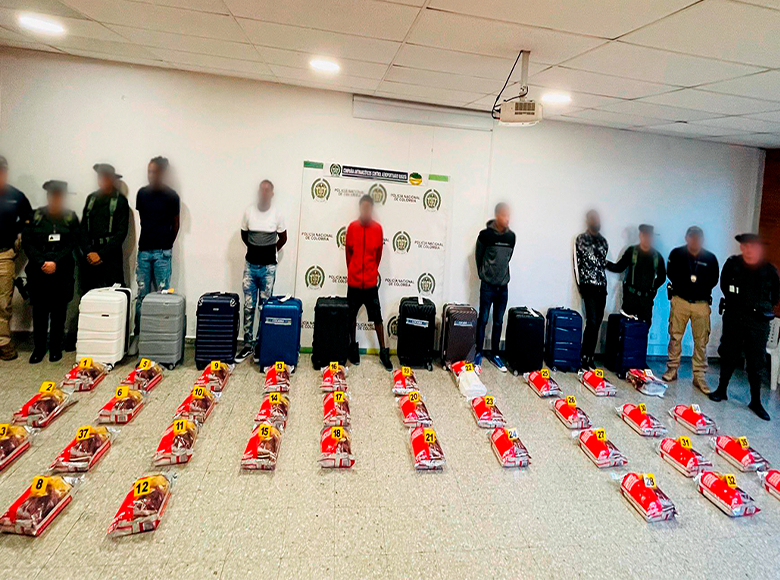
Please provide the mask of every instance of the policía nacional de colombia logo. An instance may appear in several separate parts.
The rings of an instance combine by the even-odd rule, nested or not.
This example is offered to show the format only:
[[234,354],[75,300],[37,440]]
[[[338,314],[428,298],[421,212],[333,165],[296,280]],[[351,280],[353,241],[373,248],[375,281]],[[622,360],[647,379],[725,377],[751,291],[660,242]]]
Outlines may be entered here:
[[374,200],[375,204],[384,205],[386,201],[387,197],[387,192],[385,187],[382,184],[376,183],[369,188],[368,193]]
[[433,189],[428,189],[425,193],[422,198],[423,206],[426,211],[437,211],[440,209],[442,200],[441,195],[437,190]]
[[320,178],[312,183],[311,190],[312,200],[324,202],[328,200],[330,196],[331,190],[330,185],[327,180]]
[[421,174],[414,172],[409,175],[409,183],[412,185],[419,185],[421,184],[423,179]]
[[338,231],[335,237],[338,249],[344,249],[346,242],[346,234],[347,230],[346,226],[342,226]]
[[398,316],[393,316],[388,320],[387,328],[389,336],[394,337],[398,336]]
[[410,235],[404,231],[398,231],[393,237],[392,241],[392,245],[395,252],[403,254],[408,252],[410,248],[412,243]]
[[325,278],[324,270],[319,265],[313,265],[306,270],[305,277],[305,283],[308,289],[319,289],[323,286]]
[[434,277],[431,273],[425,272],[420,275],[417,282],[418,293],[424,295],[432,295],[435,289],[436,282]]
[[331,163],[329,170],[331,175],[337,177],[341,175],[342,168],[339,164],[333,163],[332,165]]

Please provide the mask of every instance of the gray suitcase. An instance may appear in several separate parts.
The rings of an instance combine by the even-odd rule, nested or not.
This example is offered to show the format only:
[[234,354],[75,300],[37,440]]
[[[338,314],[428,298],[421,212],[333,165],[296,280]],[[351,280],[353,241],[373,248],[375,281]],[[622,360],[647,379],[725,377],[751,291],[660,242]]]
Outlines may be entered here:
[[184,343],[186,328],[186,302],[184,296],[165,292],[147,294],[141,305],[140,330],[138,348],[140,357],[148,358],[171,369],[183,360],[184,354]]

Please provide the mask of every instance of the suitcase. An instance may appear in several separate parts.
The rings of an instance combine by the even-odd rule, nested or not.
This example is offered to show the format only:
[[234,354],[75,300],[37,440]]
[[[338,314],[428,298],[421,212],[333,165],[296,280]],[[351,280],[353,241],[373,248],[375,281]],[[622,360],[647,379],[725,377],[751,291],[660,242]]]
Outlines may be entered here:
[[446,367],[448,363],[462,361],[474,361],[476,353],[476,334],[477,312],[473,307],[463,304],[445,304],[442,313],[442,346],[441,350],[442,362]]
[[433,352],[435,337],[436,306],[429,298],[407,297],[400,300],[399,309],[397,339],[397,354],[401,365],[418,368],[424,367],[432,371]]
[[129,342],[132,293],[130,289],[115,285],[111,287],[93,289],[86,293],[80,300],[77,340],[77,361],[87,356],[98,362],[114,365],[125,356]]
[[647,365],[646,360],[650,325],[644,322],[615,312],[608,317],[606,342],[604,357],[605,366],[617,374],[619,378],[624,378],[627,371],[632,368],[644,369]]
[[321,369],[333,361],[346,366],[351,339],[350,319],[347,298],[331,296],[318,298],[314,310],[314,324],[312,350],[312,363],[315,369]]
[[545,358],[548,367],[554,370],[560,370],[566,372],[579,370],[580,364],[582,333],[582,318],[579,312],[566,308],[560,307],[558,308],[550,308],[547,313],[547,320]]
[[505,360],[515,375],[542,369],[543,364],[545,339],[545,318],[540,312],[526,307],[514,307],[509,309],[504,352]]
[[255,362],[263,369],[271,366],[279,360],[294,368],[298,363],[301,333],[302,303],[300,299],[287,296],[273,296],[265,302],[261,311],[260,326],[260,337],[254,355]]
[[196,312],[197,318],[195,348],[195,358],[196,366],[200,371],[213,361],[217,360],[229,364],[234,363],[237,345],[240,301],[238,295],[234,293],[227,293],[213,292],[204,294],[199,299]]
[[166,292],[148,293],[141,304],[140,327],[138,349],[138,353],[140,357],[152,360],[171,369],[183,361],[186,329],[186,301],[184,296]]

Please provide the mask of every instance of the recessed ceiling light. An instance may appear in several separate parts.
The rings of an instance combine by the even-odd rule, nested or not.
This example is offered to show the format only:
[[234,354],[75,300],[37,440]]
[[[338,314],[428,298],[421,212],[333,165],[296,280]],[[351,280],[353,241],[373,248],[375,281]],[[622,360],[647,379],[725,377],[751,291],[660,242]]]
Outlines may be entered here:
[[42,17],[30,15],[20,15],[18,20],[21,27],[36,32],[53,35],[61,35],[65,33],[65,28],[60,24],[55,21]]
[[315,58],[310,61],[310,66],[314,69],[318,71],[330,73],[334,73],[339,72],[340,68],[339,64],[333,61],[319,58]]
[[565,104],[570,103],[572,99],[570,95],[566,93],[556,92],[550,92],[542,95],[541,101],[548,104]]

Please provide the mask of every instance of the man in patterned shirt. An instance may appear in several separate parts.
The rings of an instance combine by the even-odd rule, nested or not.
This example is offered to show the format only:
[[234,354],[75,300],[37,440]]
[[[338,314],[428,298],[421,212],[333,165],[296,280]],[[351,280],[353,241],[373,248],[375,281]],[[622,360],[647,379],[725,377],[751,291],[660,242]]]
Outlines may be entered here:
[[574,263],[576,280],[585,308],[586,320],[581,353],[581,365],[583,369],[594,368],[594,354],[598,338],[598,334],[603,320],[607,295],[607,283],[605,270],[607,260],[608,242],[600,233],[601,226],[599,213],[593,209],[586,213],[586,231],[577,236],[575,243]]

